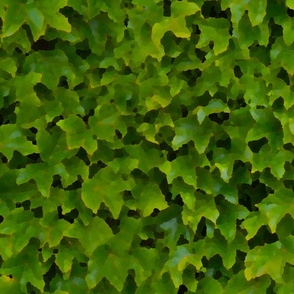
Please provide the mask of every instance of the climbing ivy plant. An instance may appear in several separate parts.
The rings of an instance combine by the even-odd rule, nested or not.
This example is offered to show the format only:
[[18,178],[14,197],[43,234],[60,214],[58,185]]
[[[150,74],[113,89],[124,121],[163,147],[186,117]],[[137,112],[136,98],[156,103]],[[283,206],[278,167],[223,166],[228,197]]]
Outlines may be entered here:
[[0,293],[52,293],[59,294],[112,293],[137,294],[156,293],[238,294],[253,293],[294,293],[294,144],[294,100],[293,95],[294,55],[294,0],[106,0],[0,0],[0,289]]

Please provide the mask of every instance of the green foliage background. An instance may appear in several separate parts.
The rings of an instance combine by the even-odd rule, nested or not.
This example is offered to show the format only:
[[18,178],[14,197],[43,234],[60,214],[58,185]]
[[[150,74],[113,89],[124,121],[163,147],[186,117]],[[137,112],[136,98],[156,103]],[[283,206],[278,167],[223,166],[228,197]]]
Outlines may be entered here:
[[225,0],[219,1],[177,0],[0,0],[1,47],[0,52],[0,269],[0,293],[110,293],[200,293],[208,294],[223,293],[294,293],[294,192],[293,142],[294,126],[293,76],[294,72],[294,0]]

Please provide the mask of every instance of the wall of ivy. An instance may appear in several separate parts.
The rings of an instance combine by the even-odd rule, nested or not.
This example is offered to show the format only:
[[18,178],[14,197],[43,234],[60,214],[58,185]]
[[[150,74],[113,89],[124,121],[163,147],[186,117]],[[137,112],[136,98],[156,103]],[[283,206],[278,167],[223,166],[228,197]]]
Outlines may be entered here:
[[294,145],[294,98],[293,94],[294,56],[294,0],[76,0],[0,0],[0,287],[0,293],[28,293],[83,294],[88,293],[159,294],[190,293],[205,294],[294,293]]

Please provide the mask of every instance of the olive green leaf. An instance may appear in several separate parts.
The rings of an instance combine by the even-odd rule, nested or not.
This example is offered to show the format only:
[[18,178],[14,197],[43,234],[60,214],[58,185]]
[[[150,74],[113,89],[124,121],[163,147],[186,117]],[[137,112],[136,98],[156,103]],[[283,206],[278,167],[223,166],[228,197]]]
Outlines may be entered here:
[[196,46],[198,48],[202,48],[208,46],[211,40],[212,41],[214,42],[214,54],[217,55],[223,53],[227,49],[229,44],[229,40],[231,37],[229,33],[230,23],[225,19],[207,18],[207,19],[203,19],[199,20],[198,24],[201,32],[199,41]]
[[172,145],[175,150],[179,149],[183,145],[189,142],[189,141],[193,141],[197,150],[200,154],[205,151],[209,143],[210,139],[212,135],[210,121],[206,120],[200,125],[196,117],[195,116],[191,117],[188,117],[176,120],[175,123],[175,132],[176,134],[172,141]]
[[255,278],[260,277],[265,274],[269,274],[273,280],[274,280],[278,283],[283,283],[283,279],[282,277],[285,265],[287,263],[293,264],[294,260],[293,249],[293,238],[291,238],[291,244],[289,248],[286,247],[279,241],[274,242],[276,243],[266,244],[263,246],[258,246],[249,251],[247,255],[245,260],[245,264],[246,268],[244,272],[245,276],[248,281]]
[[83,184],[81,197],[86,206],[96,213],[102,202],[104,202],[106,206],[108,206],[113,215],[115,219],[119,216],[123,203],[123,197],[122,192],[126,190],[130,191],[133,185],[133,183],[129,180],[123,180],[120,175],[116,175],[110,167],[107,167],[100,170],[94,177],[90,179],[86,179]]
[[2,13],[1,17],[3,17],[3,27],[2,31],[3,35],[2,34],[3,38],[8,37],[12,35],[18,31],[25,21],[26,17],[26,8],[24,3],[20,3],[19,1],[15,0],[11,1],[4,1],[2,5],[7,8],[5,10],[1,6],[1,11],[3,9],[4,13]]
[[223,289],[220,283],[216,280],[211,277],[210,277],[207,276],[200,281],[199,281],[197,289],[197,293],[201,293],[202,294],[206,293],[208,294],[219,293],[223,293]]
[[235,238],[235,236],[237,228],[236,229],[237,224],[236,223],[237,219],[241,220],[246,218],[249,214],[249,211],[244,207],[240,205],[236,205],[232,204],[225,200],[223,201],[217,205],[217,207],[220,213],[218,218],[217,221],[217,226],[222,234],[226,239],[228,242],[232,242]]
[[73,114],[71,114],[64,120],[58,121],[57,125],[61,127],[61,129],[65,131],[66,135],[67,146],[69,150],[78,148],[82,147],[91,155],[96,151],[97,147],[97,143],[95,139],[93,137],[92,132],[88,129],[87,129],[85,124],[82,119],[77,116]]
[[[87,227],[76,222],[65,231],[64,235],[71,238],[75,238],[79,240],[84,248],[84,252],[88,257],[92,256],[93,252],[100,246],[107,243],[109,239],[113,236],[113,234],[109,226],[105,222],[105,221],[98,217],[94,217]],[[101,234],[96,234],[98,229]]]
[[243,294],[250,293],[255,294],[262,293],[266,292],[266,291],[269,286],[271,281],[269,276],[265,275],[261,277],[257,280],[253,280],[247,281],[244,275],[244,271],[242,270],[231,278],[228,282],[227,286],[224,290],[224,294],[234,293],[238,293]]
[[[133,197],[135,198],[136,202],[135,201],[135,206],[142,211],[142,217],[146,217],[152,213],[155,208],[161,210],[162,210],[168,207],[168,205],[166,201],[164,196],[158,186],[154,183],[147,183],[149,184],[143,186],[138,184],[132,191]],[[149,200],[152,199],[152,201]]]
[[194,210],[184,209],[182,213],[183,223],[186,225],[190,226],[193,231],[196,232],[199,223],[202,217],[204,217],[210,220],[215,224],[219,216],[219,212],[216,207],[214,197],[211,195],[206,195],[201,192],[195,192],[196,204]]
[[[94,288],[102,279],[105,276],[113,286],[120,292],[123,288],[124,283],[128,273],[129,259],[123,259],[112,252],[110,247],[106,245],[102,245],[96,249],[88,263],[89,272],[86,277],[86,283],[90,289]],[[115,268],[115,274],[113,273]]]
[[34,153],[38,153],[38,148],[35,144],[34,146],[30,141],[29,142],[23,134],[21,129],[19,129],[16,125],[8,124],[6,125],[2,125],[0,129],[0,147],[1,153],[5,155],[8,159],[9,160],[11,160],[14,151],[16,150],[20,152],[21,154],[26,155]]
[[33,246],[29,246],[18,254],[13,256],[4,262],[1,267],[0,272],[3,275],[11,275],[20,282],[19,283],[22,293],[26,292],[26,284],[30,283],[34,286],[41,291],[43,291],[45,284],[43,278],[44,270],[40,261],[39,261],[37,248]]

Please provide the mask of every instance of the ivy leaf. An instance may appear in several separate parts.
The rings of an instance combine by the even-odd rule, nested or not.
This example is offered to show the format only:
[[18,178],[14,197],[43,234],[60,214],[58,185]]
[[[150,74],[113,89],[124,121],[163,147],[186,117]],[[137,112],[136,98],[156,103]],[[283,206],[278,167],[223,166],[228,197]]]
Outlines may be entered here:
[[[164,163],[164,167],[162,169],[166,174],[168,183],[172,183],[174,179],[179,178],[177,177],[182,177],[185,183],[192,186],[196,189],[197,187],[197,180],[196,175],[195,166],[191,157],[189,156],[179,156],[174,160],[170,163],[168,161]],[[185,169],[182,168],[185,167]]]
[[69,186],[70,185],[77,180],[77,179],[79,175],[84,179],[88,178],[89,174],[89,170],[87,166],[84,161],[75,156],[71,157],[73,158],[68,159],[64,159],[62,163],[66,171],[67,175],[66,175],[64,180],[63,181],[65,186]]
[[[132,191],[133,196],[136,200],[136,207],[142,211],[143,218],[144,217],[146,217],[150,215],[153,211],[156,208],[160,210],[166,209],[168,206],[164,196],[159,188],[156,184],[150,182],[149,184],[143,186],[138,184]],[[149,200],[152,199],[152,201]]]
[[218,254],[222,257],[224,267],[229,270],[235,264],[236,260],[237,250],[244,252],[248,252],[249,248],[244,236],[240,231],[237,231],[235,239],[230,243],[227,242],[224,237],[220,234],[218,230],[215,230],[215,236],[211,239],[206,237],[205,242],[205,256],[209,259]]
[[1,293],[5,294],[16,293],[20,293],[21,291],[20,285],[16,279],[15,278],[11,278],[8,276],[3,275],[3,276],[0,277],[0,289]]
[[253,294],[266,293],[266,291],[270,285],[271,281],[269,276],[266,275],[261,277],[257,280],[250,280],[249,282],[245,279],[244,272],[242,269],[240,272],[236,274],[229,280],[227,285],[224,290],[224,294],[236,293],[245,294],[251,293]]
[[[13,250],[14,254],[20,252],[28,245],[31,238],[39,238],[41,243],[46,239],[43,238],[44,234],[37,220],[33,216],[31,212],[24,211],[23,209],[16,209],[11,214],[6,217],[4,221],[0,225],[0,230],[1,234],[10,236],[10,241],[12,245],[11,249]],[[9,256],[9,245],[6,251],[5,255]],[[5,243],[5,239],[1,240],[6,244]]]
[[258,2],[251,0],[250,3],[247,4],[248,10],[248,15],[252,24],[252,26],[254,26],[258,25],[263,22],[263,20],[266,15],[267,2],[266,0],[262,0]]
[[74,255],[72,251],[66,246],[58,246],[58,252],[56,255],[55,262],[57,266],[58,266],[62,273],[67,273],[71,271],[73,260],[75,256]]
[[260,277],[265,274],[269,274],[273,280],[277,283],[283,283],[283,278],[282,278],[285,265],[287,263],[294,264],[293,239],[292,237],[291,252],[279,241],[270,244],[266,244],[263,246],[258,246],[254,248],[248,252],[245,261],[245,265],[246,267],[245,272],[245,276],[248,281],[255,278]]
[[62,112],[63,116],[66,116],[72,114],[77,114],[83,116],[85,115],[85,109],[81,106],[80,99],[77,93],[77,92],[67,89],[60,87],[58,87],[55,92],[55,95],[56,101],[60,102],[62,106],[63,110]]
[[241,228],[243,229],[245,228],[247,232],[246,239],[246,240],[250,240],[251,239],[256,235],[258,231],[263,225],[267,225],[268,221],[265,215],[260,213],[259,211],[257,212],[251,212],[243,222],[242,221]]
[[58,49],[51,51],[40,51],[34,52],[28,56],[25,60],[23,67],[23,74],[29,74],[30,72],[42,74],[42,83],[50,89],[54,91],[57,87],[61,76],[66,76],[71,84],[75,86],[77,78],[72,68],[64,51]]
[[275,191],[275,193],[270,195],[263,199],[261,203],[256,205],[263,216],[265,216],[268,220],[268,224],[272,232],[275,233],[278,224],[283,217],[288,213],[293,217],[294,217],[293,207],[294,203],[293,198],[293,194],[291,190],[283,187]]
[[225,104],[221,101],[216,99],[212,99],[207,106],[203,107],[197,107],[193,112],[193,114],[197,114],[198,121],[200,125],[201,125],[205,118],[206,117],[211,114],[214,113],[218,113],[222,112],[229,113],[230,111],[227,105]]
[[66,135],[67,145],[69,150],[78,148],[83,147],[91,156],[96,151],[97,147],[97,143],[94,139],[91,131],[87,129],[85,124],[82,119],[75,115],[71,114],[64,120],[58,121],[57,125],[61,127],[61,129],[65,131]]
[[193,3],[186,1],[182,1],[180,2],[173,2],[171,5],[171,12],[173,17],[183,17],[191,15],[193,15],[197,12],[201,10],[201,8],[197,5],[194,3]]
[[183,201],[189,210],[194,210],[196,201],[196,198],[194,194],[195,190],[195,189],[193,186],[187,185],[184,181],[179,178],[177,178],[172,181],[172,185],[171,192],[174,198],[179,194],[180,194],[183,200]]
[[53,0],[49,2],[38,2],[39,6],[39,8],[42,12],[43,13],[48,24],[55,29],[69,33],[71,32],[71,26],[68,21],[66,17],[59,12],[60,9],[66,6],[67,6],[68,0],[60,0],[62,1],[57,0]]
[[111,143],[114,143],[115,129],[123,130],[121,135],[125,135],[127,131],[127,128],[122,125],[119,119],[119,114],[115,106],[109,105],[103,104],[105,105],[99,105],[95,110],[95,115],[90,117],[89,120],[89,124],[94,133],[97,137],[97,138],[101,140],[105,140]]
[[132,254],[131,258],[132,266],[136,274],[135,277],[135,281],[138,287],[142,286],[147,279],[152,276],[152,273],[159,268],[157,265],[159,266],[160,262],[158,255],[155,249],[151,248],[149,249],[142,247],[132,248]]
[[18,151],[25,156],[33,153],[37,153],[39,152],[37,146],[34,145],[29,141],[27,139],[23,134],[21,130],[15,125],[9,124],[5,124],[7,125],[2,125],[0,129],[0,147],[2,154],[3,154],[9,159],[7,160],[11,160],[13,156],[13,153],[16,149]]
[[24,293],[27,291],[26,288],[27,283],[30,283],[37,288],[42,292],[44,288],[45,284],[43,278],[44,270],[40,261],[39,260],[38,253],[37,249],[31,246],[29,246],[17,255],[13,256],[4,262],[1,267],[0,272],[3,275],[11,275],[19,281],[21,287],[21,291]]
[[229,44],[229,40],[231,37],[229,33],[230,24],[228,20],[224,19],[208,18],[206,19],[201,19],[198,24],[201,32],[199,41],[196,46],[196,48],[201,48],[205,47],[209,45],[210,41],[214,41],[214,46],[213,50],[215,55],[218,55],[222,53],[227,50]]
[[0,66],[1,70],[3,70],[8,73],[11,74],[12,77],[15,77],[17,71],[17,67],[15,59],[11,58],[12,57],[8,57],[3,59],[0,61]]
[[205,195],[201,192],[195,192],[194,194],[196,198],[196,206],[193,210],[185,209],[183,210],[182,214],[183,222],[185,225],[189,225],[194,232],[196,232],[199,223],[202,217],[204,217],[210,220],[215,224],[219,216],[219,212],[216,207],[214,197],[211,195]]
[[220,283],[216,280],[211,277],[207,276],[205,277],[199,281],[197,289],[197,293],[206,294],[223,293],[223,289]]
[[202,265],[200,254],[200,252],[196,255],[192,253],[190,248],[186,245],[180,245],[182,246],[178,246],[170,258],[165,264],[163,270],[162,268],[161,274],[162,274],[168,271],[171,275],[171,277],[176,288],[178,288],[183,282],[182,277],[183,273],[182,272],[184,267],[182,265],[186,265],[187,262],[191,263],[189,264],[194,264],[197,269],[200,269]]
[[46,26],[44,22],[45,19],[43,14],[37,6],[38,6],[37,3],[39,2],[29,2],[31,3],[27,3],[26,7],[27,9],[28,23],[32,32],[32,34],[35,42],[36,41],[40,38],[41,34],[42,36],[45,32]]
[[[102,245],[107,244],[108,240],[113,236],[112,230],[110,228],[105,222],[105,221],[98,217],[94,217],[96,218],[92,219],[88,226],[81,225],[80,223],[76,222],[65,231],[64,235],[71,238],[75,238],[79,240],[84,248],[86,256],[91,257],[93,253],[98,247]],[[97,234],[97,229],[99,230],[100,234]]]
[[[3,38],[9,37],[18,31],[25,21],[26,17],[26,12],[25,5],[16,0],[15,0],[7,2],[5,1],[8,5],[8,7],[6,7],[6,10],[3,16]],[[17,14],[17,18],[15,17]]]
[[147,174],[149,171],[155,167],[157,167],[164,163],[164,158],[162,157],[162,153],[158,148],[154,148],[154,144],[149,143],[144,141],[137,145],[125,145],[124,148],[128,154],[130,159],[131,158],[136,159],[138,162],[138,168],[142,171]]
[[[121,292],[123,288],[126,279],[128,274],[129,259],[122,259],[120,256],[114,255],[108,245],[102,245],[97,248],[90,259],[88,263],[88,267],[89,271],[86,277],[86,282],[89,288],[92,289],[101,281],[103,277],[107,278],[110,283],[117,289],[117,291]],[[113,273],[115,269],[115,274]]]
[[182,118],[175,121],[175,131],[176,135],[173,139],[172,144],[174,150],[178,149],[185,144],[192,140],[194,143],[197,150],[199,154],[204,153],[209,143],[210,139],[212,135],[211,126],[210,122],[207,120],[203,122],[201,127],[195,117],[185,117],[187,118]]
[[286,4],[290,9],[294,9],[294,1],[292,0],[286,0]]
[[181,38],[189,38],[191,34],[190,30],[187,28],[185,18],[181,17],[178,17],[174,18],[169,18],[155,24],[152,28],[152,40],[157,48],[160,52],[158,59],[160,61],[164,55],[163,51],[161,54],[161,52],[161,42],[160,42],[166,32],[171,31],[175,34],[176,37]]
[[237,25],[245,12],[245,10],[248,10],[248,14],[251,22],[253,27],[254,26],[259,25],[263,20],[266,14],[267,1],[263,0],[257,3],[256,1],[252,0],[249,1],[245,0],[242,1],[235,0],[231,1],[230,8],[232,12],[232,19],[234,26],[238,26]]
[[217,207],[220,213],[218,218],[217,221],[217,226],[222,234],[230,244],[235,238],[236,232],[236,225],[237,227],[236,221],[237,219],[241,220],[245,218],[249,215],[249,211],[244,207],[240,205],[235,205],[230,203],[226,201],[223,201],[217,205]]
[[27,182],[31,179],[35,180],[35,181],[40,192],[44,197],[49,197],[50,195],[50,188],[52,183],[53,177],[53,175],[57,174],[66,175],[65,167],[61,164],[54,166],[49,165],[46,163],[36,163],[34,164],[30,164],[28,165],[24,168],[19,170],[19,172],[18,177],[16,182],[19,186],[20,185]]
[[114,218],[117,219],[119,215],[124,201],[123,200],[122,192],[126,190],[130,191],[132,184],[129,180],[125,181],[118,175],[117,176],[109,166],[100,170],[94,177],[90,179],[86,179],[83,184],[81,197],[86,206],[96,213],[100,205],[103,201],[109,208],[112,213]]

